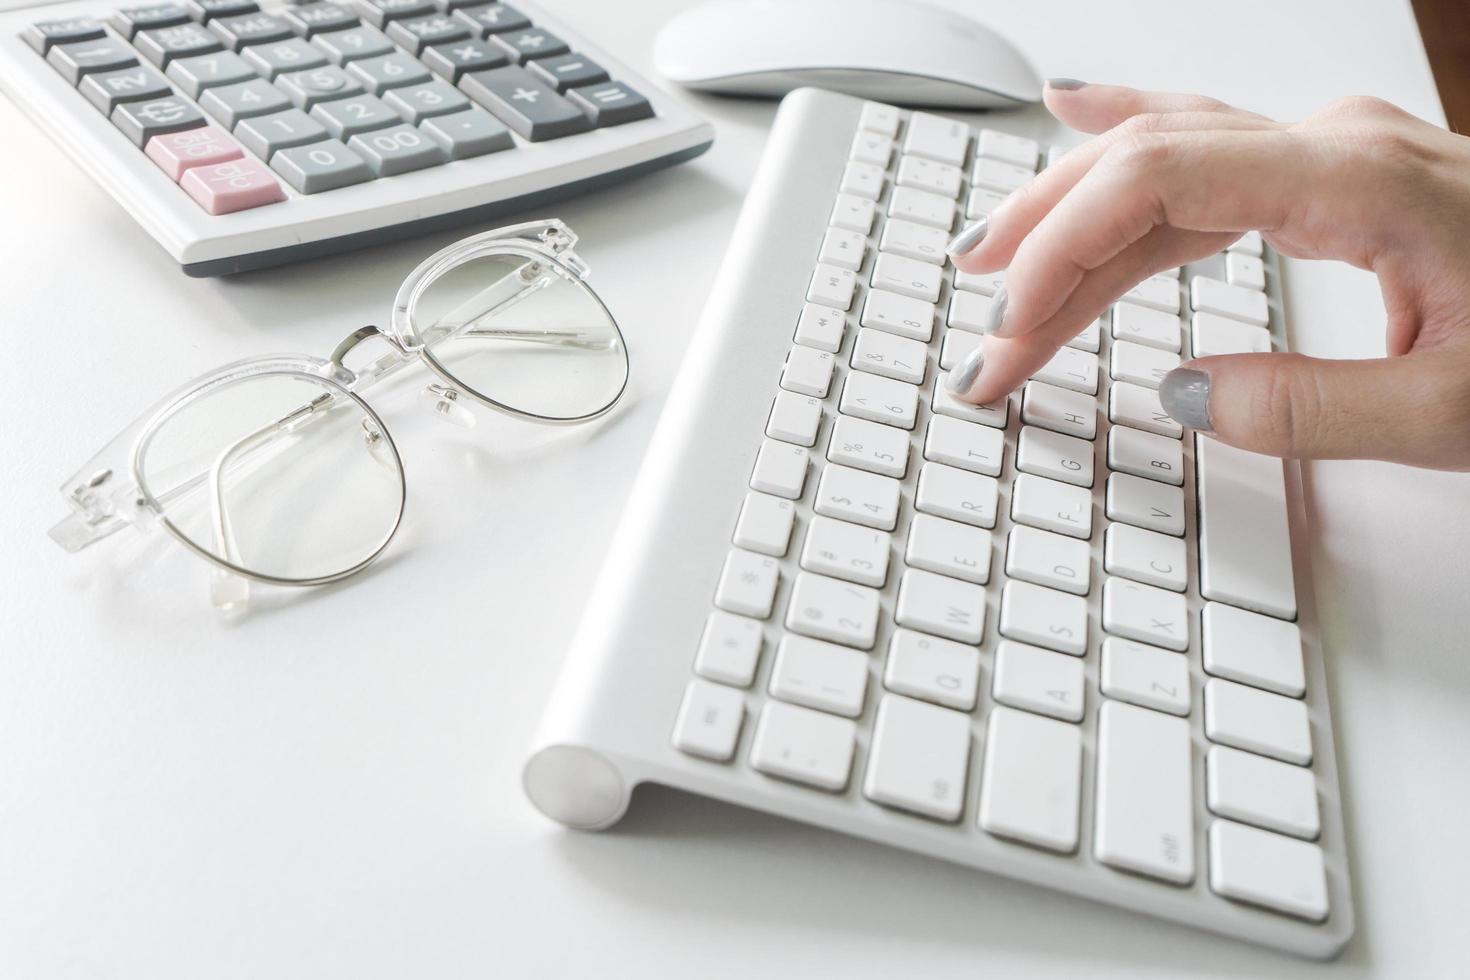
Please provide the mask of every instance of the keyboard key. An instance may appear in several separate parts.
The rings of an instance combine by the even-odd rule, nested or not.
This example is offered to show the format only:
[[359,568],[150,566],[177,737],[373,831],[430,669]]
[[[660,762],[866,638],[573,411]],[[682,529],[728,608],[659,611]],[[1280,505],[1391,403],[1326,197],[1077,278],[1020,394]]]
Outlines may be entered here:
[[1108,467],[1112,470],[1177,486],[1184,485],[1184,461],[1181,440],[1123,426],[1112,427],[1108,434],[1107,457]]
[[942,416],[932,416],[929,422],[924,443],[924,458],[997,478],[1002,470],[1005,443],[1003,431],[997,429]]
[[858,232],[832,227],[826,232],[818,256],[820,262],[850,271],[856,272],[861,266],[866,250],[866,238]]
[[1062,347],[1045,365],[1032,376],[1034,380],[1094,396],[1098,392],[1099,362],[1098,356],[1070,347]]
[[1192,883],[1195,874],[1190,729],[1187,721],[1131,705],[1105,700],[1100,708],[1097,741],[1097,776],[1094,854],[1104,864],[1178,884]]
[[936,310],[934,304],[883,290],[875,289],[868,291],[860,318],[861,326],[884,330],[900,336],[928,343],[932,337]]
[[937,414],[1002,429],[1006,426],[1009,415],[1009,400],[1004,398],[985,405],[973,405],[967,402],[962,402],[951,395],[945,386],[947,372],[939,375],[932,389],[932,409]]
[[1068,342],[1066,346],[1096,354],[1099,350],[1103,319],[1100,317],[1091,323],[1080,333]]
[[448,155],[441,146],[427,135],[410,125],[401,124],[351,137],[347,144],[365,160],[375,176],[391,176],[441,164],[448,160]]
[[915,112],[910,117],[904,145],[904,152],[954,166],[960,166],[965,160],[969,143],[969,128],[963,123],[952,119],[923,112]]
[[1212,890],[1228,898],[1270,908],[1314,922],[1324,920],[1329,910],[1324,856],[1319,846],[1228,821],[1216,820],[1209,829],[1210,883]]
[[1083,597],[1067,594],[1013,579],[1005,584],[1001,598],[1000,634],[1008,638],[1078,656],[1085,654],[1087,639],[1087,603]]
[[1180,654],[1117,637],[1107,637],[1103,639],[1100,686],[1103,696],[1180,716],[1188,716],[1192,703],[1188,659]]
[[1127,382],[1156,390],[1165,375],[1180,364],[1179,355],[1126,341],[1115,341],[1111,348],[1110,375],[1113,380]]
[[1036,381],[1028,381],[1024,387],[1022,405],[1022,422],[1083,440],[1092,440],[1096,437],[1097,411],[1094,398],[1087,394]]
[[952,199],[930,192],[908,187],[897,187],[892,192],[887,213],[891,217],[906,220],[925,225],[944,231],[950,230],[954,223],[955,205]]
[[878,529],[892,531],[896,525],[900,494],[898,480],[834,464],[826,467],[822,472],[814,505],[817,513],[850,521]]
[[1126,302],[1119,302],[1113,306],[1111,335],[1116,339],[1126,340],[1173,353],[1180,352],[1182,331],[1179,318],[1176,314]]
[[1086,440],[1034,426],[1022,426],[1017,449],[1017,468],[1023,472],[1053,479],[1083,487],[1091,487],[1093,483],[1093,444]]
[[255,0],[184,0],[183,5],[192,19],[199,23],[207,23],[213,18],[258,12],[259,7]]
[[380,96],[390,89],[396,87],[422,84],[431,80],[429,72],[413,59],[400,52],[377,57],[354,60],[347,67],[348,73],[357,78],[368,91]]
[[856,737],[856,725],[850,720],[778,701],[768,701],[763,708],[757,725],[751,752],[751,765],[759,772],[835,792],[843,790],[849,782]]
[[111,114],[112,123],[137,146],[142,147],[155,136],[203,126],[207,122],[193,105],[175,94],[163,98],[146,101],[120,103]]
[[191,22],[176,26],[140,31],[134,39],[134,45],[155,67],[164,68],[175,58],[193,56],[223,51],[221,43],[212,33],[203,27]]
[[766,434],[772,438],[809,448],[814,445],[822,416],[821,400],[787,391],[779,391],[776,396],[766,427]]
[[283,90],[299,110],[310,111],[317,103],[362,94],[362,85],[339,67],[330,65],[309,70],[283,74],[276,78],[276,85]]
[[736,526],[733,541],[739,548],[775,557],[783,557],[787,552],[794,523],[795,515],[793,504],[788,500],[752,491],[747,493]]
[[425,49],[421,55],[422,62],[435,73],[453,83],[457,83],[466,72],[479,71],[503,67],[509,64],[509,59],[502,51],[481,40],[470,40],[440,45],[432,45]]
[[591,129],[591,122],[581,110],[550,88],[538,81],[525,68],[510,66],[503,68],[468,73],[461,79],[460,87],[474,100],[493,114],[520,136],[533,142],[547,140]]
[[285,7],[279,14],[299,35],[308,39],[319,33],[343,30],[358,26],[360,22],[356,12],[341,4],[319,0],[315,2]]
[[1104,567],[1109,574],[1122,576],[1140,582],[1177,592],[1184,592],[1188,582],[1187,568],[1188,562],[1184,541],[1180,538],[1122,523],[1110,524],[1106,531],[1104,553]]
[[849,162],[846,166],[839,185],[842,192],[875,201],[880,195],[885,183],[885,176],[883,168],[859,162]]
[[216,215],[236,212],[284,201],[286,196],[279,183],[266,169],[264,165],[249,159],[242,158],[223,163],[192,167],[185,171],[178,185],[208,213]]
[[763,620],[770,616],[779,579],[779,569],[774,559],[734,548],[727,556],[716,591],[715,605],[724,611]]
[[839,416],[834,424],[827,457],[831,461],[891,477],[902,478],[907,470],[909,447],[908,437],[903,431],[884,425],[848,416]]
[[1269,320],[1268,304],[1264,292],[1231,285],[1225,282],[1205,277],[1195,277],[1191,282],[1191,306],[1195,311],[1211,313],[1232,318],[1259,327],[1266,327]]
[[992,538],[990,531],[927,514],[917,514],[912,521],[906,546],[905,561],[910,566],[980,585],[988,583],[990,573]]
[[964,711],[972,711],[977,703],[980,656],[976,647],[900,628],[894,631],[890,643],[884,675],[884,685],[890,691]]
[[359,0],[358,6],[365,18],[375,27],[383,28],[391,21],[432,15],[437,12],[431,0]]
[[145,101],[165,98],[174,94],[166,81],[151,68],[140,66],[110,71],[101,71],[83,75],[78,87],[87,100],[109,117],[118,104],[133,101]]
[[156,4],[119,9],[110,16],[111,26],[126,39],[133,39],[142,30],[168,27],[190,23],[189,13],[183,7],[175,4]]
[[982,638],[985,618],[985,591],[982,587],[919,569],[908,569],[902,575],[894,620],[902,626],[965,643],[978,644]]
[[1000,643],[996,653],[992,696],[1001,704],[1071,722],[1078,722],[1083,718],[1085,677],[1083,661],[1078,658],[1007,640]]
[[[654,116],[654,110],[648,99],[624,83],[613,81],[570,88],[567,93],[568,98],[592,118],[594,127],[602,128],[629,123]],[[536,62],[532,62],[534,74]]]
[[971,742],[969,718],[960,713],[889,693],[880,700],[873,732],[873,743],[863,783],[863,795],[877,803],[948,822],[958,821],[963,808]]
[[280,73],[299,71],[327,66],[327,59],[319,49],[299,38],[292,38],[285,41],[256,45],[246,48],[243,53],[244,59],[253,66],[262,77],[274,80]]
[[853,271],[836,266],[819,263],[815,269],[805,297],[808,301],[845,311],[850,308],[856,285],[856,278]]
[[1175,439],[1182,438],[1182,427],[1163,410],[1157,390],[1118,380],[1109,387],[1109,420],[1115,424],[1142,430]]
[[1286,508],[1283,466],[1279,459],[1245,452],[1207,437],[1196,437],[1196,456],[1199,516],[1200,591],[1204,597],[1285,619],[1295,619],[1297,609]]
[[1194,358],[1237,353],[1268,352],[1272,349],[1271,336],[1266,329],[1214,314],[1208,313],[1195,313],[1192,318],[1191,345]]
[[1260,258],[1242,253],[1231,252],[1226,254],[1226,277],[1229,284],[1248,289],[1265,290],[1265,271],[1264,264]]
[[313,107],[310,113],[311,117],[321,123],[334,138],[344,140],[358,134],[398,124],[401,120],[395,112],[378,98],[365,94],[336,100],[320,102]]
[[993,296],[996,291],[1004,285],[1005,271],[1001,270],[989,273],[967,273],[956,270],[953,277],[954,285],[956,289],[979,294],[985,296]]
[[536,59],[529,64],[531,72],[560,93],[564,93],[569,89],[609,81],[607,70],[581,54],[571,53],[550,57]]
[[29,45],[39,53],[45,56],[53,45],[100,40],[106,36],[102,23],[95,18],[84,16],[41,21],[30,24],[22,34]]
[[[963,329],[950,329],[945,332],[940,359],[940,367],[947,372],[965,360],[982,342],[982,336]],[[955,303],[952,297],[952,310]]]
[[805,303],[799,316],[794,339],[797,344],[834,354],[840,349],[845,328],[845,316],[842,310],[819,304]]
[[221,51],[217,53],[171,60],[165,75],[197,101],[205,89],[216,86],[236,84],[257,78],[253,68],[240,56],[232,52]]
[[268,161],[277,151],[288,147],[320,142],[329,138],[323,126],[298,109],[292,108],[280,112],[244,120],[236,127],[235,136],[256,155]]
[[676,721],[672,741],[676,748],[685,753],[717,761],[727,761],[734,756],[744,717],[744,697],[735,689],[695,679],[688,684]]
[[462,20],[483,38],[493,34],[525,29],[531,26],[531,20],[510,5],[499,3],[489,3],[477,5],[466,6],[456,10],[454,15]]
[[1004,202],[1008,195],[982,187],[975,187],[970,193],[966,201],[966,217],[970,220],[976,220],[987,216]]
[[757,457],[751,480],[751,488],[791,500],[797,499],[801,496],[810,462],[810,457],[806,449],[768,439],[763,441]]
[[894,144],[892,139],[879,133],[861,130],[855,135],[849,154],[850,159],[875,165],[886,169],[892,154]]
[[878,619],[881,612],[877,590],[802,571],[796,577],[785,622],[787,629],[800,634],[831,641],[864,650],[871,649],[875,641]]
[[497,33],[490,38],[492,42],[500,46],[508,55],[514,63],[525,63],[534,59],[569,53],[570,46],[559,37],[546,30],[532,27],[527,29]]
[[877,207],[872,201],[847,194],[837,194],[834,209],[829,221],[830,225],[858,232],[866,236],[871,230]]
[[1006,557],[1006,573],[1008,577],[1084,596],[1088,593],[1090,586],[1090,548],[1087,542],[1049,531],[1023,525],[1012,527],[1008,537]]
[[996,160],[1007,163],[1035,172],[1039,157],[1039,147],[1037,141],[990,129],[982,129],[977,140],[977,156]]
[[216,17],[210,20],[209,27],[224,43],[226,47],[237,52],[250,45],[286,40],[293,37],[294,33],[289,23],[280,17],[272,14],[256,12],[242,15]]
[[900,219],[891,219],[885,224],[879,246],[882,251],[921,261],[942,265],[945,261],[946,234],[939,229]]
[[1203,664],[1207,673],[1293,697],[1302,697],[1305,691],[1305,675],[1300,630],[1296,624],[1214,602],[1207,602],[1202,613]]
[[846,647],[805,637],[788,635],[782,638],[778,647],[769,685],[770,694],[783,701],[846,717],[857,717],[862,711],[865,700],[868,675],[868,659],[866,655]]
[[1178,279],[1164,276],[1157,276],[1144,280],[1137,284],[1124,295],[1125,305],[1148,308],[1165,314],[1178,315],[1181,305]]
[[1090,538],[1092,523],[1092,494],[1086,489],[1028,474],[1021,473],[1013,481],[1011,497],[1011,517],[1018,523],[1041,528],[1085,540]]
[[1206,760],[1208,806],[1212,812],[1230,819],[1309,840],[1315,839],[1320,834],[1320,816],[1314,777],[1311,770],[1219,745],[1210,747]]
[[460,112],[431,118],[422,123],[420,128],[439,144],[446,152],[451,160],[463,159],[513,148],[514,142],[508,129],[484,111],[473,108]]
[[903,429],[911,429],[915,426],[918,404],[918,388],[913,385],[861,372],[851,372],[845,380],[838,410],[843,414],[862,418]]
[[886,580],[892,542],[889,533],[817,515],[810,520],[801,554],[800,562],[802,569],[880,589]]
[[1102,608],[1103,629],[1109,633],[1182,652],[1189,648],[1188,603],[1183,596],[1167,590],[1121,578],[1109,577],[1103,583]]
[[420,55],[426,46],[432,44],[446,44],[471,40],[471,29],[461,20],[437,13],[429,16],[394,20],[390,22],[385,30],[385,35],[415,56]]
[[975,160],[971,173],[971,179],[974,186],[994,191],[1003,194],[1009,194],[1027,184],[1034,175],[1034,169],[1022,167],[996,160],[981,157]]
[[900,121],[899,110],[893,106],[872,102],[865,102],[862,108],[859,123],[859,129],[880,134],[890,139],[896,136]]
[[979,826],[986,832],[1062,853],[1075,852],[1079,841],[1079,814],[1081,794],[1082,743],[1079,727],[1001,706],[992,710],[988,721],[978,817]]
[[926,349],[923,343],[872,328],[859,329],[850,365],[855,369],[915,385],[922,384],[926,371]]
[[785,390],[821,399],[828,394],[835,365],[835,358],[829,353],[798,345],[791,347],[783,367],[780,385]]
[[1257,257],[1261,256],[1263,252],[1263,240],[1259,231],[1248,231],[1228,247],[1227,251],[1230,253],[1245,254]]
[[1210,678],[1204,685],[1204,715],[1206,736],[1212,741],[1301,766],[1310,765],[1313,757],[1310,720],[1305,702],[1217,678]]
[[350,29],[321,33],[314,37],[313,43],[322,48],[334,64],[341,65],[360,59],[377,57],[393,53],[395,48],[382,33],[370,27],[359,26]]
[[941,269],[931,263],[880,252],[874,265],[870,284],[876,289],[882,289],[931,303],[937,302],[942,276]]
[[1106,516],[1110,519],[1176,536],[1182,536],[1185,530],[1184,497],[1182,490],[1159,482],[1128,475],[1114,473],[1108,477],[1106,497]]
[[319,143],[283,149],[272,156],[271,167],[281,174],[299,193],[310,194],[330,190],[373,179],[373,172],[359,155],[336,140],[327,140]]
[[242,158],[243,152],[239,145],[218,127],[207,125],[183,131],[156,136],[149,140],[144,151],[173,181],[179,181],[187,169],[196,166],[211,166]]
[[959,167],[911,155],[906,155],[901,158],[895,182],[900,186],[917,188],[951,198],[958,196],[963,179],[963,172]]
[[270,114],[292,107],[288,98],[280,91],[262,79],[256,78],[246,82],[208,88],[199,98],[199,105],[227,129],[232,130],[240,120],[254,116]]
[[758,621],[718,610],[709,614],[696,656],[694,669],[697,674],[711,680],[740,687],[749,687],[754,680],[763,642],[761,625]]
[[47,55],[47,61],[73,85],[77,84],[83,75],[93,72],[112,71],[129,67],[138,64],[134,51],[119,41],[105,37],[97,40],[53,45]]
[[915,507],[918,511],[984,528],[994,528],[998,503],[998,481],[991,477],[939,463],[926,462],[921,470],[915,495]]
[[946,322],[949,327],[978,334],[988,333],[991,326],[993,301],[991,297],[957,289],[951,296]]

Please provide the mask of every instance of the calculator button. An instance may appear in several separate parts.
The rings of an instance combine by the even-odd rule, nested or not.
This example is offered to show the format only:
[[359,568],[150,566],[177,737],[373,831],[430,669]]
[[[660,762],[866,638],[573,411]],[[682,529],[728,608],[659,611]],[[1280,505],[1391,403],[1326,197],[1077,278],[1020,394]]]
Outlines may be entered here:
[[389,23],[385,33],[391,39],[415,55],[420,55],[426,45],[469,40],[471,36],[470,28],[461,21],[442,14],[436,14],[431,16],[399,20]]
[[482,110],[472,108],[462,112],[427,119],[420,128],[443,147],[451,160],[468,158],[514,147],[514,141],[505,126]]
[[176,94],[162,98],[144,101],[120,103],[111,114],[112,123],[120,130],[137,146],[142,147],[154,136],[200,126],[207,122],[194,106]]
[[609,81],[609,75],[600,65],[581,55],[573,53],[535,60],[530,63],[531,72],[561,93],[565,93],[569,88]]
[[436,12],[434,5],[428,0],[361,0],[359,6],[365,18],[376,27],[382,28],[392,20],[430,15]]
[[498,33],[524,29],[531,27],[531,21],[517,10],[509,5],[500,3],[489,3],[464,7],[455,11],[455,16],[463,21],[482,37]]
[[299,109],[307,111],[320,102],[362,94],[362,85],[339,67],[329,65],[310,70],[282,74],[275,79],[276,83]]
[[199,23],[207,23],[215,17],[234,16],[257,12],[259,7],[255,0],[185,0],[183,5],[193,20]]
[[654,116],[653,108],[646,98],[622,82],[611,82],[572,89],[568,94],[569,98],[591,116],[596,127],[616,126]]
[[311,116],[323,125],[333,137],[341,139],[399,123],[401,119],[395,112],[373,95],[360,95],[348,98],[319,103],[311,111]]
[[428,46],[421,54],[422,62],[435,73],[456,84],[465,72],[486,70],[509,65],[509,57],[498,48],[483,40],[467,40],[446,44]]
[[242,57],[256,69],[259,74],[267,79],[273,79],[282,72],[304,70],[326,66],[327,58],[316,48],[301,38],[291,38],[284,41],[251,46],[244,50]]
[[280,150],[272,159],[271,166],[297,190],[304,194],[316,193],[366,181],[373,178],[373,172],[359,155],[338,141],[330,140],[324,142]]
[[418,85],[390,90],[384,97],[384,102],[398,111],[405,120],[415,125],[430,117],[458,112],[470,108],[469,100],[454,88],[441,81],[433,81]]
[[174,182],[180,180],[186,170],[196,166],[210,166],[241,158],[243,154],[241,147],[224,131],[214,125],[204,125],[192,129],[156,136],[149,140],[144,151]]
[[117,104],[129,101],[138,101],[161,98],[173,94],[171,89],[162,77],[152,69],[142,65],[113,71],[91,73],[83,76],[79,89],[94,106],[109,116]]
[[53,45],[46,57],[48,62],[75,86],[83,75],[94,72],[122,69],[138,63],[133,51],[119,41],[106,37],[96,40]]
[[301,36],[309,38],[319,33],[341,30],[360,25],[359,17],[350,9],[340,4],[328,2],[317,2],[284,8],[279,15]]
[[28,44],[41,54],[46,54],[53,44],[69,43],[101,39],[106,35],[100,20],[90,17],[74,17],[76,18],[56,19],[33,23],[26,28],[24,36]]
[[238,51],[249,45],[285,40],[294,36],[291,26],[279,16],[259,12],[247,14],[213,18],[208,25],[230,49]]
[[329,135],[322,125],[308,116],[299,109],[293,108],[244,120],[234,130],[235,137],[260,158],[269,161],[276,151],[286,148],[326,140]]
[[392,87],[418,84],[430,81],[431,75],[420,63],[399,52],[378,57],[353,61],[348,67],[349,73],[357,77],[368,91],[379,96]]
[[109,20],[111,24],[124,38],[133,39],[140,30],[159,28],[185,24],[190,20],[188,12],[181,6],[173,4],[158,4],[121,9],[114,12]]
[[412,126],[402,124],[352,137],[348,146],[363,157],[376,176],[390,176],[440,164],[448,159],[447,152],[435,141]]
[[285,200],[285,194],[279,183],[262,164],[244,157],[224,163],[194,167],[186,170],[178,184],[208,213],[216,215],[241,211]]
[[535,59],[568,53],[570,49],[569,45],[554,34],[539,28],[532,28],[525,30],[510,32],[494,35],[491,40],[501,46],[513,60],[522,63]]
[[353,60],[380,56],[394,52],[394,47],[382,33],[370,27],[360,26],[354,28],[317,34],[313,42],[323,49],[334,64],[342,65]]
[[261,79],[256,78],[246,82],[207,89],[199,99],[200,106],[213,117],[232,130],[241,119],[280,111],[290,106],[289,100],[278,90]]
[[189,95],[197,99],[204,90],[211,87],[248,81],[257,77],[254,70],[239,54],[222,51],[216,53],[172,60],[166,71],[166,75]]
[[181,25],[160,28],[140,30],[134,38],[134,45],[145,57],[157,67],[164,68],[175,58],[193,56],[222,51],[222,46],[218,38],[205,28],[193,23],[185,23]]
[[459,85],[472,99],[489,110],[517,134],[533,142],[556,138],[590,129],[592,124],[580,109],[537,80],[524,68],[512,66],[488,71],[467,73]]

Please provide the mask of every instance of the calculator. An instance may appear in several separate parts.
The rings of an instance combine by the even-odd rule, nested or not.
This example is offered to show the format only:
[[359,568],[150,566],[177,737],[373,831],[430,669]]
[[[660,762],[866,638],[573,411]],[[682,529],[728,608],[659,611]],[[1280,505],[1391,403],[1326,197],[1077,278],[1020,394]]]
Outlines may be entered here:
[[0,87],[142,225],[192,277],[222,275],[320,256],[535,207],[695,157],[712,144],[713,128],[564,23],[531,4],[442,0],[321,0],[299,4],[259,3],[255,0],[183,0],[137,6],[100,7],[93,1],[28,6],[0,13]]

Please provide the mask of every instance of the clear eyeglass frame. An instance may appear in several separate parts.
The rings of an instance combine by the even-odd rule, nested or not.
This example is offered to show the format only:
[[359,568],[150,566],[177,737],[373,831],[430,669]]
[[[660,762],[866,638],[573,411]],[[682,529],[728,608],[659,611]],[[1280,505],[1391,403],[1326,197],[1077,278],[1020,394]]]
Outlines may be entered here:
[[[356,575],[382,556],[403,523],[408,484],[397,445],[382,418],[363,395],[416,362],[435,376],[422,395],[436,416],[464,427],[474,423],[465,402],[537,424],[584,424],[613,410],[628,389],[629,359],[621,328],[586,280],[589,270],[573,250],[578,237],[559,220],[540,220],[493,230],[451,244],[416,266],[397,291],[387,329],[368,325],[353,332],[325,359],[303,354],[270,355],[235,362],[198,377],[156,403],[94,456],[60,489],[70,511],[49,533],[63,549],[77,553],[127,526],[162,530],[212,565],[211,599],[219,609],[239,609],[248,602],[250,581],[286,586],[318,586]],[[358,346],[374,339],[387,345],[387,352],[355,370],[343,363]]]

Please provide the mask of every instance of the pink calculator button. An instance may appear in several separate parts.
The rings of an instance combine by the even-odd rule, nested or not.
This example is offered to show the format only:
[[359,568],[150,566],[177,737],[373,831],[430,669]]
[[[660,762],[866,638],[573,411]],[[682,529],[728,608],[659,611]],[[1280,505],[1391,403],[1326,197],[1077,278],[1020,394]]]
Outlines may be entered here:
[[192,167],[185,172],[179,185],[210,214],[222,214],[244,210],[285,200],[285,194],[275,177],[261,164],[251,159],[242,158],[212,165]]
[[144,149],[147,155],[177,183],[185,172],[189,168],[223,163],[244,156],[241,147],[222,130],[212,125],[207,125],[198,128],[151,137]]

